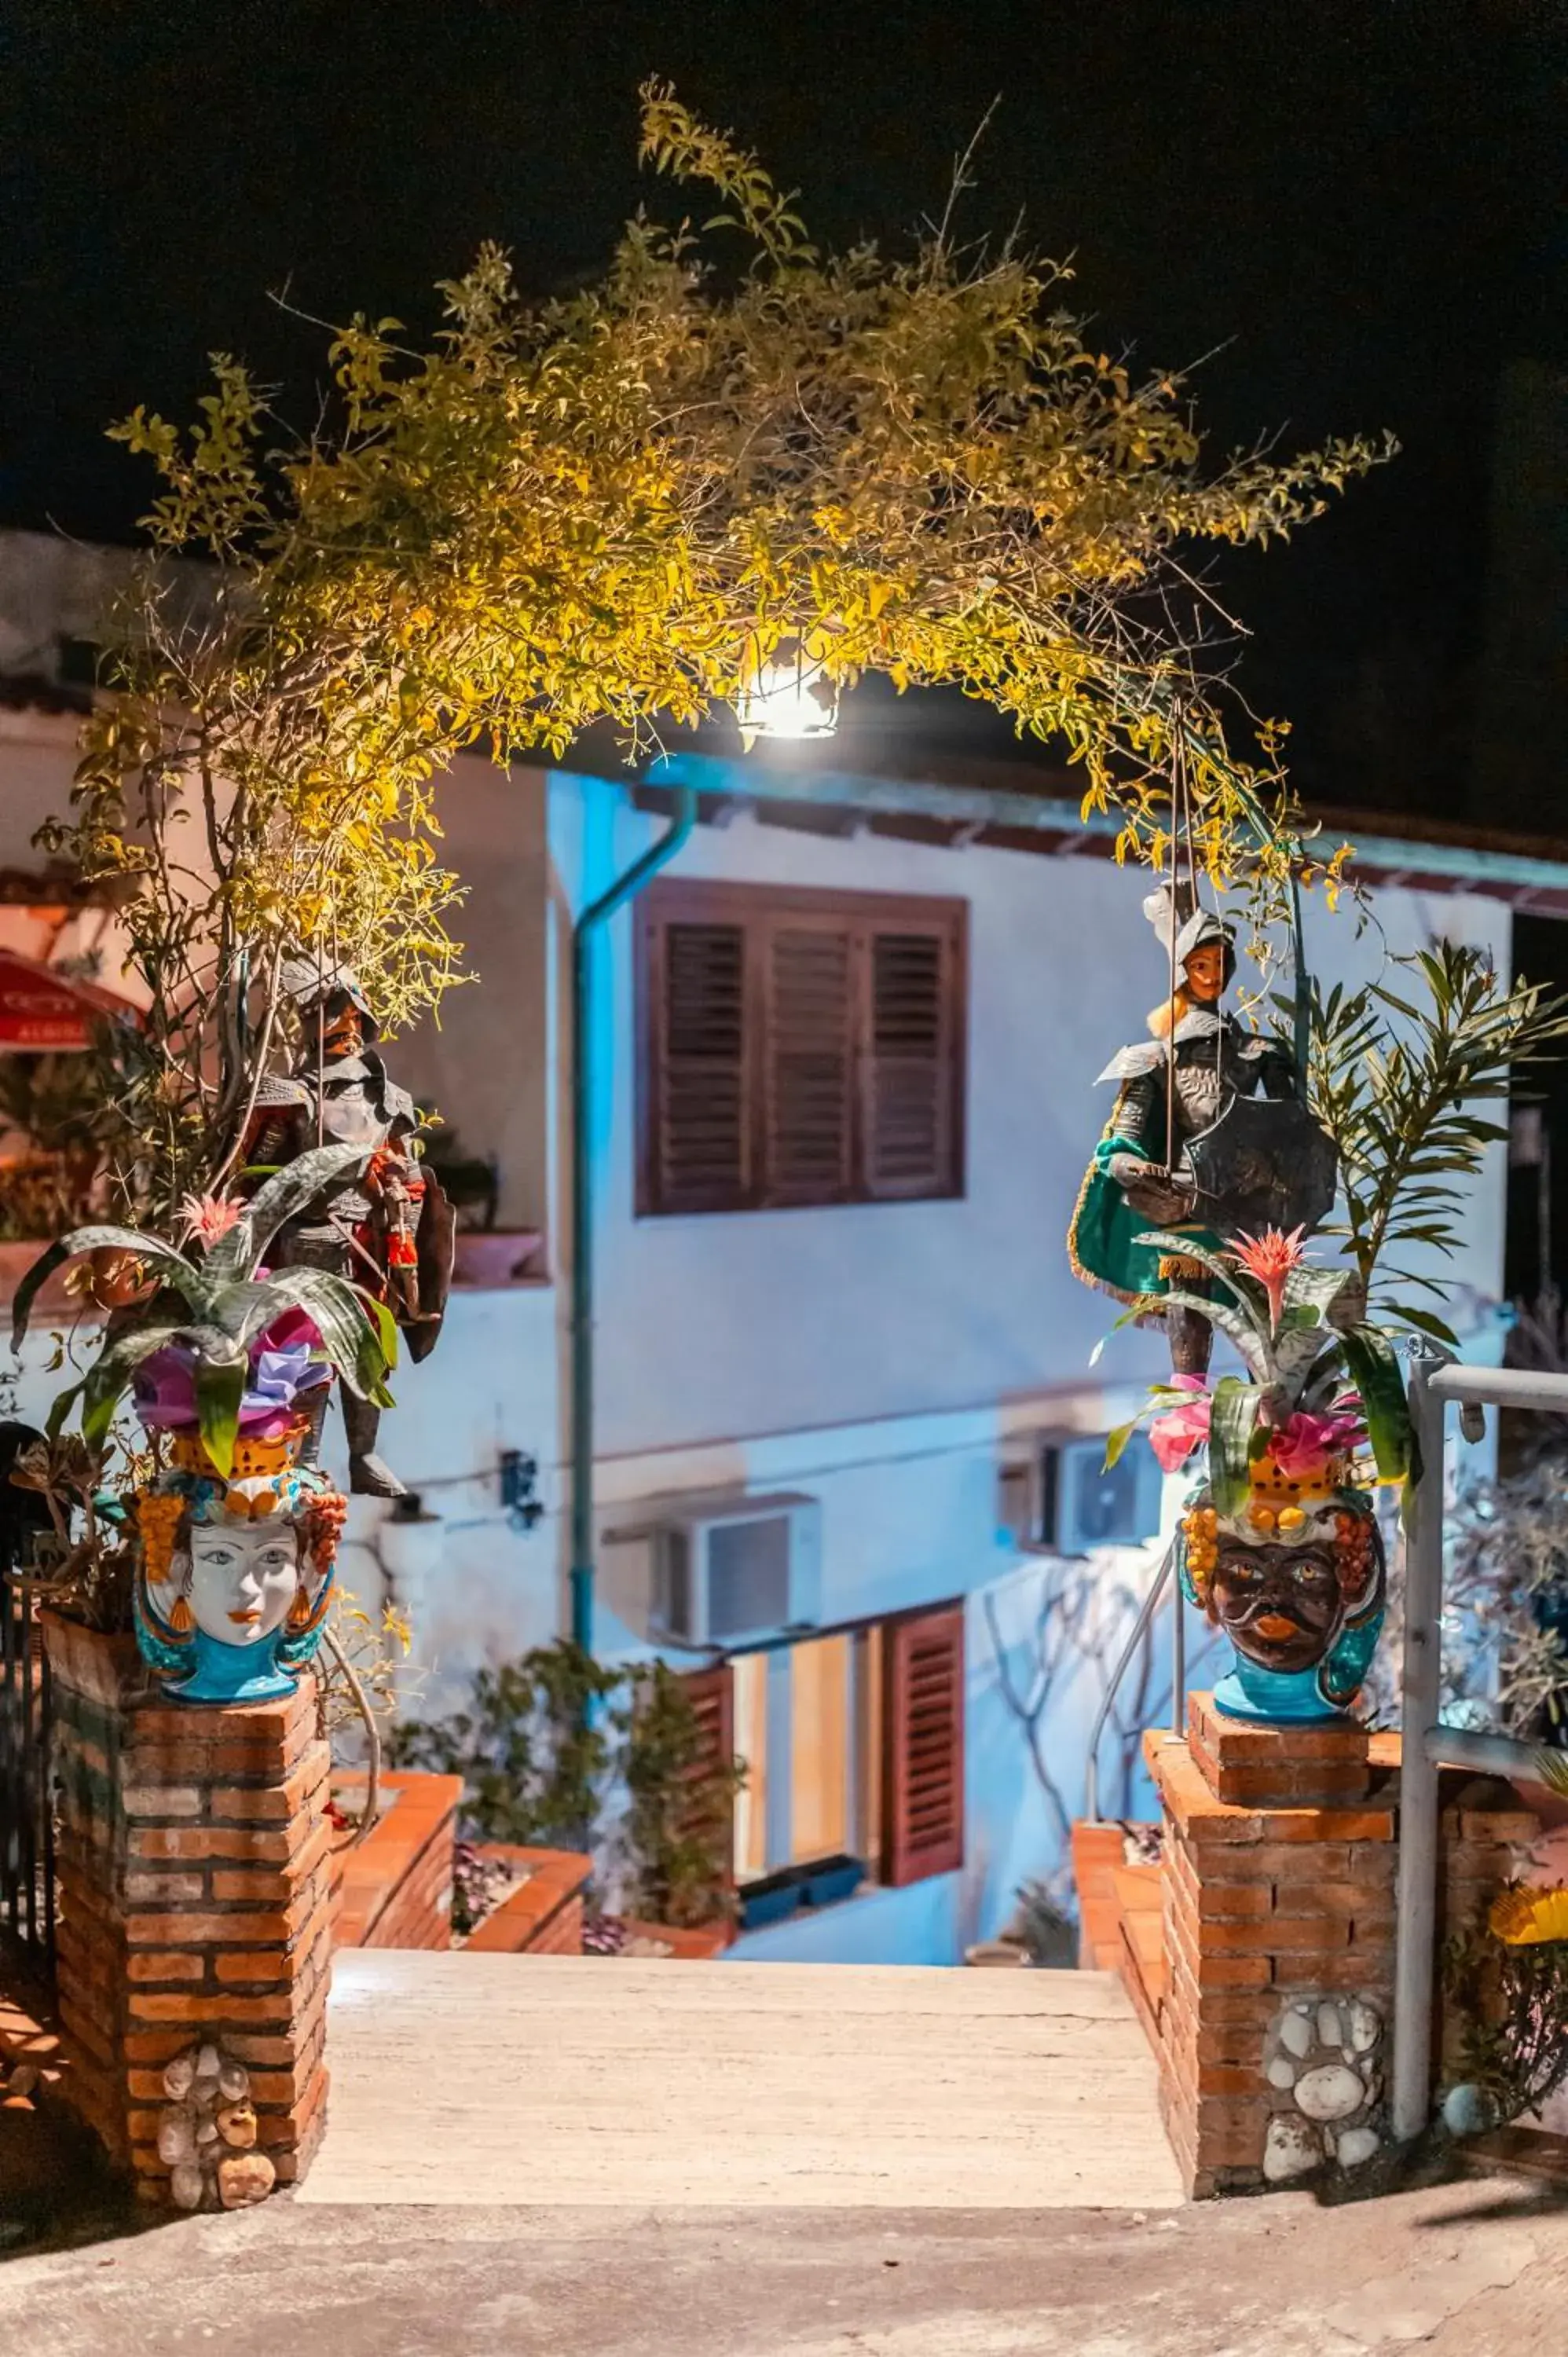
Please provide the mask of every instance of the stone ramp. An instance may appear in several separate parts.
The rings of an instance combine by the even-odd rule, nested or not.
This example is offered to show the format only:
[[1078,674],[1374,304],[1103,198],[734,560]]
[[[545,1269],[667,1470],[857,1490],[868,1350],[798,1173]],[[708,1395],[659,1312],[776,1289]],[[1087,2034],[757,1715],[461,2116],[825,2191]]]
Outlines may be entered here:
[[1172,2208],[1183,2196],[1159,2118],[1155,2068],[1124,1989],[1112,1973],[703,1963],[351,1950],[335,1959],[328,2038],[331,2086],[328,2135],[297,2200],[311,2204],[643,2205],[652,2207],[1005,2210]]

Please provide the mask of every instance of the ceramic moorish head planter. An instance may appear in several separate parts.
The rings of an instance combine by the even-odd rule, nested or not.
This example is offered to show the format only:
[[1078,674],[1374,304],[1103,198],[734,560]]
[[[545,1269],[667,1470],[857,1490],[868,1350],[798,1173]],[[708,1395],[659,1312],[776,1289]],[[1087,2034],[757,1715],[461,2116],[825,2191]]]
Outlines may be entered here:
[[1233,1717],[1298,1722],[1341,1715],[1354,1703],[1377,1643],[1385,1609],[1385,1568],[1381,1538],[1369,1493],[1353,1484],[1348,1458],[1330,1459],[1315,1476],[1291,1479],[1270,1453],[1255,1461],[1251,1484],[1240,1512],[1220,1514],[1207,1487],[1188,1509],[1182,1525],[1182,1578],[1185,1592],[1232,1641],[1235,1664],[1216,1688],[1216,1705]]
[[[1366,1287],[1355,1270],[1310,1267],[1299,1234],[1240,1237],[1225,1254],[1197,1253],[1213,1286],[1213,1298],[1172,1294],[1232,1343],[1246,1370],[1209,1387],[1203,1375],[1181,1373],[1155,1387],[1148,1405],[1111,1441],[1112,1457],[1144,1418],[1161,1468],[1175,1474],[1201,1448],[1208,1476],[1189,1496],[1177,1537],[1182,1589],[1233,1642],[1235,1665],[1215,1690],[1218,1707],[1233,1716],[1277,1722],[1340,1716],[1353,1706],[1376,1646],[1385,1607],[1385,1560],[1368,1479],[1397,1485],[1409,1474],[1412,1441],[1402,1372],[1390,1336],[1366,1320]],[[1169,1239],[1159,1233],[1140,1241],[1159,1248]]]
[[312,1429],[311,1409],[331,1378],[310,1322],[295,1313],[274,1326],[252,1352],[231,1469],[222,1474],[206,1451],[198,1426],[191,1353],[177,1346],[147,1361],[136,1383],[137,1411],[149,1432],[167,1435],[171,1462],[133,1505],[141,1543],[135,1600],[137,1641],[172,1700],[214,1704],[255,1702],[293,1693],[298,1669],[317,1651],[329,1602],[335,1555],[348,1504],[319,1471],[298,1461]]

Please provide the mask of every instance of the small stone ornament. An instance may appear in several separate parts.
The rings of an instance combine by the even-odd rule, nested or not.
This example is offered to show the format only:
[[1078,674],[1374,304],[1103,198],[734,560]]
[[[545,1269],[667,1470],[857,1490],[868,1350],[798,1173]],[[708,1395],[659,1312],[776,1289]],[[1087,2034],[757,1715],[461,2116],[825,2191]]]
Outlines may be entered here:
[[275,2168],[267,2155],[255,2149],[259,2130],[257,2115],[251,2102],[249,2072],[209,2041],[174,2058],[164,2069],[166,2102],[160,2112],[156,2137],[158,2155],[170,2168],[170,2197],[175,2207],[185,2212],[249,2206],[265,2198],[275,2183]]
[[1381,2147],[1380,2059],[1384,2028],[1378,2009],[1364,1998],[1299,1996],[1289,2001],[1276,2017],[1266,2036],[1263,2052],[1263,2083],[1273,2095],[1290,2100],[1270,2116],[1262,2167],[1267,2182],[1281,2185],[1336,2163],[1342,2169],[1359,2168]]

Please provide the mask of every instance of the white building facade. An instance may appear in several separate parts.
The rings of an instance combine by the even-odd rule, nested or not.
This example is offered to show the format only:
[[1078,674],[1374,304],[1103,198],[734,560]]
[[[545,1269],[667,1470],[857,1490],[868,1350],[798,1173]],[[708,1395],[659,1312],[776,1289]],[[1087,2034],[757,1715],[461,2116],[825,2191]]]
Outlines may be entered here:
[[[781,769],[694,763],[706,816],[650,892],[702,888],[875,921],[878,905],[951,912],[963,970],[950,1008],[961,1115],[943,1194],[677,1211],[650,1209],[638,1149],[652,1020],[635,905],[612,918],[596,950],[589,1135],[596,1275],[595,1644],[609,1659],[662,1650],[682,1668],[710,1658],[661,1634],[655,1606],[656,1531],[696,1498],[806,1500],[818,1549],[808,1628],[735,1648],[736,1745],[755,1768],[736,1816],[742,1878],[844,1851],[873,1869],[857,1894],[742,1934],[734,1955],[949,1963],[1004,1922],[1026,1879],[1060,1882],[1067,1824],[1082,1810],[1087,1730],[1157,1546],[1064,1557],[1022,1550],[1003,1524],[1004,1475],[1042,1434],[1101,1434],[1128,1412],[1164,1358],[1158,1334],[1110,1330],[1117,1307],[1074,1280],[1064,1244],[1079,1186],[1112,1093],[1095,1080],[1118,1045],[1142,1038],[1164,974],[1141,905],[1149,880],[1101,856],[1025,783],[1000,840],[994,791],[875,780],[837,780],[828,799],[802,806]],[[451,1706],[477,1662],[510,1656],[566,1628],[570,1466],[571,942],[577,916],[670,825],[668,810],[619,780],[490,765],[460,761],[443,794],[447,857],[469,887],[457,925],[478,980],[449,998],[441,1026],[390,1046],[392,1071],[498,1170],[499,1214],[524,1275],[458,1288],[432,1360],[401,1372],[382,1447],[422,1501],[417,1522],[357,1500],[342,1577],[367,1604],[392,1594],[412,1610],[426,1711]],[[961,1842],[893,1888],[874,1878],[902,1786],[890,1769],[886,1663],[920,1615],[961,1638]],[[1505,973],[1511,955],[1507,878],[1455,851],[1428,881],[1378,884],[1371,927],[1312,909],[1308,953],[1325,978],[1360,975],[1441,934],[1483,945]],[[25,707],[0,713],[0,866],[27,868],[33,826],[66,796],[72,757],[70,716]],[[1497,1348],[1505,1192],[1500,1148],[1476,1188],[1455,1281],[1471,1356]],[[1101,1751],[1105,1813],[1138,1813],[1135,1721],[1169,1709],[1165,1630]],[[22,1371],[19,1410],[38,1417],[52,1389],[41,1339]],[[536,1460],[538,1519],[519,1510],[518,1458]]]

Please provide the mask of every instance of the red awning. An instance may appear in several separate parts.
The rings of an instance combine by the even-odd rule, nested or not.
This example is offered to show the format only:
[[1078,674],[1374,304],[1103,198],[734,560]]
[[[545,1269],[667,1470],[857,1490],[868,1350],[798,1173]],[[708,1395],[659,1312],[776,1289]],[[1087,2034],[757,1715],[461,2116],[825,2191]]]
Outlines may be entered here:
[[129,1002],[95,985],[60,974],[11,951],[0,949],[0,1049],[29,1051],[81,1050],[90,1046],[93,1024],[106,1017],[139,1023],[138,1012]]

